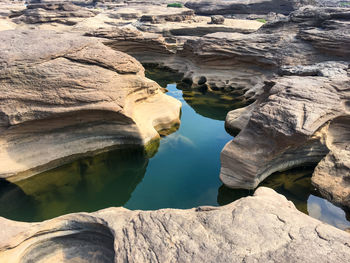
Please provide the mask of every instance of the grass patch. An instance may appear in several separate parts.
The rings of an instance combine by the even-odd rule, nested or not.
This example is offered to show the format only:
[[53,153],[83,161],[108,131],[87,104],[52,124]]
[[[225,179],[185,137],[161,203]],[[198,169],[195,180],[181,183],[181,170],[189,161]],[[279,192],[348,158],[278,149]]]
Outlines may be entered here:
[[345,7],[350,7],[350,2],[340,2],[340,6]]
[[268,22],[264,19],[256,19],[256,21],[266,24],[264,23]]
[[184,6],[180,3],[171,3],[166,6],[168,7],[181,8]]

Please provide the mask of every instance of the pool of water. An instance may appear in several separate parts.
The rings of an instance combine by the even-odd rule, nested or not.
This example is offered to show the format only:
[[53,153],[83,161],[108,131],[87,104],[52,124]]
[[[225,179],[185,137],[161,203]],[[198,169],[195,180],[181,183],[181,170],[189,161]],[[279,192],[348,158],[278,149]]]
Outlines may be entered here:
[[[0,181],[0,215],[12,219],[24,221],[39,221],[68,213],[84,211],[89,212],[113,206],[122,206],[132,209],[187,208],[203,205],[224,205],[254,192],[246,190],[234,190],[226,188],[219,180],[220,162],[220,153],[223,147],[232,137],[224,131],[224,118],[227,112],[232,109],[234,99],[222,93],[203,93],[191,90],[178,90],[175,84],[167,84],[168,95],[175,97],[182,102],[181,125],[177,131],[161,139],[157,153],[151,158],[147,158],[142,148],[134,148],[122,149],[79,160],[38,175],[13,185],[6,181]],[[262,185],[272,188],[284,195],[293,202],[299,210],[321,220],[343,229],[350,228],[350,224],[342,210],[316,195],[311,185],[312,166],[281,173],[277,173],[267,178]],[[162,86],[172,81],[169,79],[163,80]]]

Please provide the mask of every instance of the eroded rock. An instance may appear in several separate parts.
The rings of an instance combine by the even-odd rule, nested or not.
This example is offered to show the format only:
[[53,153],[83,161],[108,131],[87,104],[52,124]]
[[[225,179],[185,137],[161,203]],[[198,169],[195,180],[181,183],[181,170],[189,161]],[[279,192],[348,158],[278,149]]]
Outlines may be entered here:
[[1,218],[1,233],[3,238],[0,244],[0,260],[6,262],[29,262],[33,259],[37,262],[67,261],[72,258],[85,262],[169,262],[265,262],[269,261],[284,262],[296,261],[309,262],[346,262],[350,260],[350,234],[323,223],[300,212],[284,197],[267,188],[259,188],[252,197],[247,197],[222,207],[201,207],[188,210],[167,209],[154,211],[132,211],[122,208],[110,208],[89,214],[85,213],[70,214],[40,223],[21,223]]
[[57,166],[77,158],[123,145],[143,145],[160,136],[156,130],[166,129],[179,122],[180,102],[164,94],[156,83],[144,77],[144,70],[141,64],[127,54],[110,49],[95,39],[82,37],[72,34],[64,34],[41,30],[25,31],[3,31],[0,36],[0,84],[2,102],[0,106],[0,146],[0,176],[12,182]]
[[272,11],[283,14],[288,14],[303,5],[308,4],[314,2],[309,0],[294,0],[290,1],[284,0],[280,1],[276,0],[230,0],[226,1],[220,0],[203,0],[199,1],[189,1],[184,5],[189,8],[194,10],[196,14],[205,15],[213,15],[236,14],[267,14]]

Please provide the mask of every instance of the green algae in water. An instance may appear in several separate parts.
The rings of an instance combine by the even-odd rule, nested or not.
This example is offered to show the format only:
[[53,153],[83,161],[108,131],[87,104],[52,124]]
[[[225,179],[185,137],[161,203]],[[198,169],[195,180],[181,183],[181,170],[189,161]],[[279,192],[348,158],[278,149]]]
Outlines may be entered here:
[[[11,207],[6,210],[1,209],[1,215],[11,219],[27,221],[39,221],[64,214],[83,211],[90,212],[112,206],[122,206],[130,199],[131,195],[135,188],[142,179],[145,173],[148,161],[142,146],[137,148],[123,149],[103,153],[93,157],[86,158],[70,163],[19,182],[16,185],[12,184],[11,192],[17,193],[17,199],[21,199],[21,207],[30,207],[30,211],[23,211],[18,207]],[[3,207],[5,202],[4,197],[0,195],[0,208]]]
[[[144,147],[117,150],[82,159],[30,178],[15,185],[2,180],[0,184],[0,215],[12,219],[24,221],[39,221],[72,212],[89,212],[113,206],[124,206],[130,209],[188,208],[203,205],[224,205],[245,196],[252,195],[254,191],[228,189],[219,181],[220,161],[220,153],[224,145],[233,138],[225,132],[223,121],[228,111],[232,109],[232,102],[239,99],[220,92],[206,93],[190,90],[178,90],[175,84],[166,85],[169,95],[179,99],[182,103],[181,125],[175,132],[151,143]],[[343,229],[350,227],[343,211],[317,195],[313,190],[310,181],[313,168],[304,168],[271,175],[261,185],[273,188],[293,202],[299,210],[323,221]],[[173,72],[168,71],[158,77],[165,79],[163,83],[175,83],[183,77],[178,75],[172,79]],[[159,69],[153,68],[153,74],[157,76]],[[153,75],[146,72],[149,77]]]

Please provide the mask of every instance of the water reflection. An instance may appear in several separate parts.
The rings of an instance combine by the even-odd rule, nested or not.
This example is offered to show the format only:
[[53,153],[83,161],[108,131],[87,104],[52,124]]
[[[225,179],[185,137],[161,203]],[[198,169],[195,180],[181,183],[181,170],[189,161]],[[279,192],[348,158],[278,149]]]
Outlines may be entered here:
[[[18,219],[26,221],[31,221],[42,220],[68,213],[82,211],[89,212],[112,206],[123,206],[130,198],[132,193],[137,185],[141,182],[146,170],[148,160],[145,155],[143,148],[128,148],[100,154],[96,156],[79,160],[74,162],[38,175],[17,183],[21,190],[16,190],[17,196],[13,199],[15,203],[22,199],[26,201],[33,213],[22,212],[19,208],[13,209],[13,213],[7,213],[4,209],[8,207],[7,198],[0,198],[0,214],[12,219]],[[29,205],[27,198],[32,201]]]
[[315,218],[341,229],[345,230],[346,229],[350,229],[350,215],[345,213],[342,209],[334,205],[328,201],[320,197],[314,195],[310,195],[307,201],[307,213],[314,218]]
[[146,77],[153,80],[157,82],[161,87],[166,88],[169,83],[177,83],[181,81],[184,75],[185,74],[179,73],[179,72],[166,67],[160,67],[156,64],[152,64],[150,63],[148,64],[144,64],[143,66],[147,69],[145,72]]
[[[285,196],[288,200],[292,201],[298,210],[315,218],[342,229],[350,228],[349,216],[340,208],[334,205],[328,201],[322,198],[317,196],[318,194],[311,184],[311,178],[314,168],[315,167],[302,167],[287,171],[275,173],[264,180],[260,185],[261,186],[269,187],[273,189],[277,192]],[[238,189],[230,189],[222,185],[219,189],[218,194],[218,202],[220,205],[224,205],[236,200],[241,197],[253,194],[253,191]]]
[[[4,179],[0,179],[0,215],[4,217],[9,218],[16,220],[23,220],[23,218],[33,218],[35,215],[35,200],[29,196],[19,187],[15,184],[9,182]],[[22,213],[18,214],[19,210]]]
[[247,102],[241,98],[236,98],[219,91],[206,92],[204,93],[197,90],[183,90],[183,97],[186,102],[200,115],[211,119],[220,120],[224,121],[228,112],[234,109],[246,106]]
[[[0,215],[12,219],[24,221],[39,221],[72,212],[84,211],[89,212],[113,206],[123,206],[132,209],[187,208],[203,205],[224,205],[245,196],[251,195],[255,191],[227,189],[219,180],[220,164],[220,153],[225,144],[233,138],[224,130],[224,120],[227,112],[233,108],[232,103],[235,99],[222,93],[203,93],[191,90],[178,90],[175,83],[166,86],[169,94],[182,102],[181,126],[177,131],[163,138],[160,142],[150,145],[148,151],[157,154],[146,156],[143,148],[122,149],[79,160],[33,177],[14,185],[4,180],[0,181]],[[318,197],[311,185],[312,166],[271,175],[261,185],[273,188],[293,202],[299,210],[321,220],[343,229],[350,227],[344,212],[327,201]],[[158,81],[163,85],[181,80],[182,76],[168,70],[161,74],[154,68],[147,72],[148,76]]]

